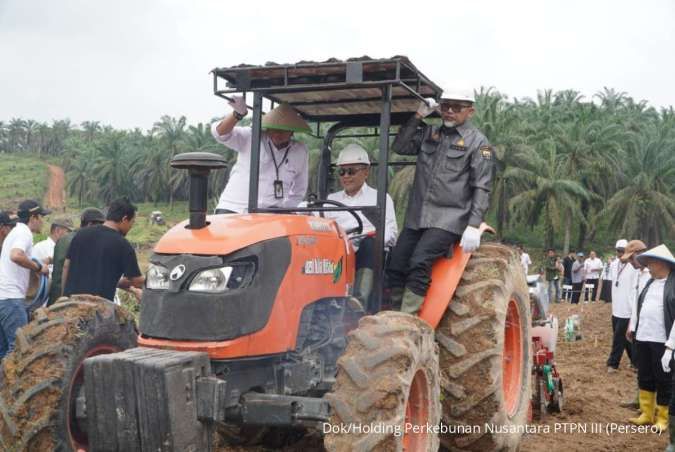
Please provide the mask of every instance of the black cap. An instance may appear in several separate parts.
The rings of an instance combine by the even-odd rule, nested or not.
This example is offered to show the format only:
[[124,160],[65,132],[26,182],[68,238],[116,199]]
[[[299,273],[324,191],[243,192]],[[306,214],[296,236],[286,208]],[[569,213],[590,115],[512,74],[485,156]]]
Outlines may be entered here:
[[82,213],[80,219],[82,225],[89,223],[101,223],[105,222],[105,217],[102,211],[96,208],[86,208]]
[[15,216],[3,211],[0,211],[0,226],[11,226],[15,225],[17,220]]
[[51,210],[41,207],[40,204],[33,200],[25,200],[19,204],[18,211],[18,216],[22,218],[27,218],[31,215],[36,215],[36,214],[44,216],[51,214]]

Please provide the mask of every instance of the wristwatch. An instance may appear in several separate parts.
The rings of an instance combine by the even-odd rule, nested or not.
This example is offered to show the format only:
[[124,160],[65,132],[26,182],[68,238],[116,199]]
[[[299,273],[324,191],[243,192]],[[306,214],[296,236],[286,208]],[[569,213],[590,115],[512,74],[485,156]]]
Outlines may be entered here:
[[247,114],[241,114],[235,110],[233,110],[233,114],[235,118],[239,121],[243,119],[246,115]]

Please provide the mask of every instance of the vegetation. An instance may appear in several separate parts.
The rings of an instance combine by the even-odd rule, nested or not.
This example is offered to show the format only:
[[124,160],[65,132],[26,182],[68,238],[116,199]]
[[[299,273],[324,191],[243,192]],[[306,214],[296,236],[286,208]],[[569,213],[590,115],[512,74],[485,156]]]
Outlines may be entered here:
[[[653,245],[663,242],[674,245],[675,235],[675,113],[672,107],[659,111],[633,99],[625,93],[606,88],[591,99],[585,99],[575,91],[541,91],[535,99],[512,99],[492,89],[481,89],[477,94],[475,122],[495,147],[497,166],[489,222],[495,225],[501,239],[531,246],[586,249],[590,246],[611,247],[617,237],[639,238]],[[103,205],[115,197],[124,196],[150,207],[167,202],[171,211],[174,202],[187,200],[187,172],[171,170],[170,158],[181,152],[204,151],[220,153],[233,165],[237,154],[214,142],[207,123],[188,125],[185,118],[163,117],[149,130],[117,130],[94,121],[88,121],[76,126],[65,120],[54,121],[51,125],[16,118],[0,125],[0,151],[16,156],[47,157],[61,163],[66,171],[69,192],[78,206]],[[390,170],[390,192],[395,201],[400,223],[415,170],[411,167],[397,167]],[[310,192],[316,192],[316,173],[321,140],[313,137],[301,136],[310,149]],[[210,198],[214,203],[227,181],[227,170],[213,173],[210,182]],[[357,141],[376,156],[377,138],[348,138],[338,142],[335,152],[349,141]],[[398,155],[391,160],[403,160]]]

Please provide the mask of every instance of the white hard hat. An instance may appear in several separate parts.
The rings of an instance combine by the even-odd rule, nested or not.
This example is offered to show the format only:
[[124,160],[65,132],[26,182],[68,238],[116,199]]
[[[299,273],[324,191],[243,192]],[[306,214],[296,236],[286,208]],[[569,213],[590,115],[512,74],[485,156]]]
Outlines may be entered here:
[[618,248],[624,249],[627,247],[628,243],[626,239],[621,239],[616,242],[615,249],[620,249]]
[[475,101],[474,91],[471,89],[452,89],[448,86],[443,86],[443,92],[441,96],[441,100],[452,100],[468,102],[474,103]]
[[341,150],[337,161],[337,165],[360,164],[370,165],[369,157],[365,149],[357,144],[351,144],[347,145],[344,149]]

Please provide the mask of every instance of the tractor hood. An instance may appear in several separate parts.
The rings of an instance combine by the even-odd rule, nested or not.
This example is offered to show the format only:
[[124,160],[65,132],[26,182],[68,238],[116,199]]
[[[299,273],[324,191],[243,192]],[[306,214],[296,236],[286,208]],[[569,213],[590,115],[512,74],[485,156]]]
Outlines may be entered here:
[[229,214],[225,215],[212,215],[207,217],[208,226],[200,229],[188,229],[189,221],[184,221],[171,228],[159,241],[155,247],[154,252],[164,254],[226,255],[250,245],[266,240],[297,235],[306,235],[310,236],[325,235],[334,236],[341,233],[334,220],[311,216],[299,215],[265,214]]

